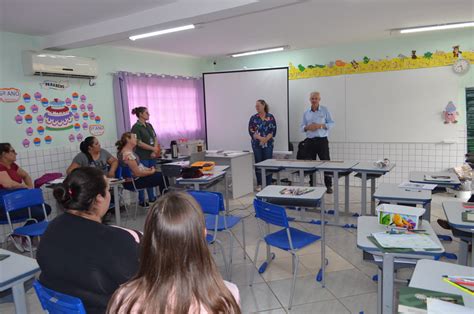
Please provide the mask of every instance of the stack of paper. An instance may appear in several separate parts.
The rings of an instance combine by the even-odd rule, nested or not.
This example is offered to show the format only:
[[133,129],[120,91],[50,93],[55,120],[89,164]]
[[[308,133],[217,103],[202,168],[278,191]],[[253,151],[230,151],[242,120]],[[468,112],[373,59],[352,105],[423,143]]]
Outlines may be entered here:
[[425,179],[426,181],[443,182],[451,182],[452,180],[452,178],[450,176],[446,175],[425,175]]
[[372,233],[372,235],[376,241],[380,244],[381,247],[389,249],[397,248],[406,249],[413,249],[414,251],[433,250],[439,250],[442,248],[432,240],[428,234],[418,233],[392,234],[384,232],[379,232],[377,233]]
[[438,185],[434,184],[427,184],[417,183],[407,182],[403,182],[398,186],[401,188],[403,188],[413,190],[433,190]]

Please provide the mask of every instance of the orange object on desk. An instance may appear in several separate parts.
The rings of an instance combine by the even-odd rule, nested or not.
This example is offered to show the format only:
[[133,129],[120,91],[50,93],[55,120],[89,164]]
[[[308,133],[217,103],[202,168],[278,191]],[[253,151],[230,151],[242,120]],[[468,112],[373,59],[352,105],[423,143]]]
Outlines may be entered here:
[[190,166],[195,167],[199,167],[204,171],[209,171],[213,169],[215,165],[215,162],[211,161],[198,161],[196,162],[195,162]]

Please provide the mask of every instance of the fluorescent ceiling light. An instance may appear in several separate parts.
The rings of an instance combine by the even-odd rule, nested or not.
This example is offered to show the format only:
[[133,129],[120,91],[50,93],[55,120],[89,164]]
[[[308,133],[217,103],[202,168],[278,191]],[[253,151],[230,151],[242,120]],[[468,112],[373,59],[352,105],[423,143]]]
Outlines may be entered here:
[[195,27],[195,25],[192,24],[168,29],[152,32],[138,35],[130,36],[129,39],[133,41],[139,39],[166,34],[175,32],[187,30],[196,28]]
[[464,22],[460,23],[455,23],[449,24],[435,25],[418,27],[403,29],[399,29],[400,33],[407,33],[422,32],[429,31],[442,30],[460,28],[470,27],[474,27],[474,22]]
[[239,57],[252,55],[259,54],[274,52],[282,51],[287,47],[277,47],[275,48],[271,48],[258,50],[246,52],[234,54],[230,55],[233,57]]

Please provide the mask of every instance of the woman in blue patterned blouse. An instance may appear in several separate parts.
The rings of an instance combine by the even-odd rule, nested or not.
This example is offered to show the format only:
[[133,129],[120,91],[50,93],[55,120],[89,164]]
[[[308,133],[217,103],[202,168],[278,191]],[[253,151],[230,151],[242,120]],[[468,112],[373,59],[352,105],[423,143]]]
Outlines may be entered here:
[[[273,154],[273,144],[277,129],[276,121],[273,115],[269,113],[269,107],[265,100],[260,99],[256,101],[256,108],[257,114],[251,116],[249,123],[249,133],[251,137],[252,148],[254,153],[255,161],[257,163],[267,159],[271,159]],[[261,190],[262,181],[260,169],[256,168],[257,187],[257,191]],[[271,185],[272,174],[266,176],[266,183]]]

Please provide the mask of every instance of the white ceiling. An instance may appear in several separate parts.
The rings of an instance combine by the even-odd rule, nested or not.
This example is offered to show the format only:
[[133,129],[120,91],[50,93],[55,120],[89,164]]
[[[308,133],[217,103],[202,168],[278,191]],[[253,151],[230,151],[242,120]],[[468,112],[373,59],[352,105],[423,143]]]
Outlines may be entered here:
[[[220,56],[232,53],[290,44],[291,49],[298,49],[386,38],[391,36],[389,30],[396,28],[448,23],[474,20],[474,0],[284,0],[79,0],[0,0],[0,30],[42,36],[43,48],[65,49],[100,44],[159,51],[197,56]],[[187,24],[194,23],[199,25],[198,29],[135,41],[129,41],[127,36],[155,30]]]

